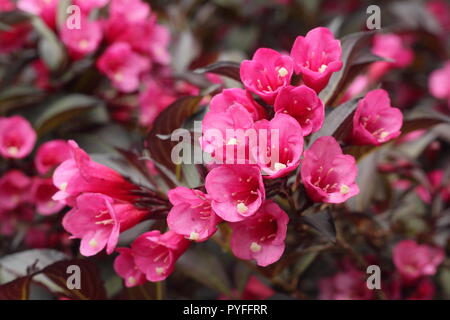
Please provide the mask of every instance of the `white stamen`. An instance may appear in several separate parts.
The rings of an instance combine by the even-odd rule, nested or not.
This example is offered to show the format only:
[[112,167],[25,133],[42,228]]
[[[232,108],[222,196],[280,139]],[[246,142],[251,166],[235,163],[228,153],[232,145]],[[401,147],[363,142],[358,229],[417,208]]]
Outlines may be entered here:
[[286,168],[286,165],[282,163],[277,162],[277,163],[274,164],[274,168],[277,172],[278,171],[282,169]]
[[348,186],[344,184],[342,184],[340,188],[340,193],[343,194],[347,194],[350,190],[349,186]]
[[190,233],[189,240],[191,240],[195,241],[199,239],[199,233],[193,231],[193,232]]
[[237,207],[237,209],[238,213],[242,214],[248,211],[248,208],[244,203],[240,202],[242,203],[238,203],[236,207]]
[[284,77],[289,73],[287,69],[283,67],[281,67],[278,71],[278,73],[280,77]]
[[250,250],[255,253],[259,252],[260,250],[261,252],[262,247],[257,243],[256,242],[252,242],[250,246]]
[[94,238],[90,240],[88,244],[89,244],[89,246],[93,247],[93,248],[97,246],[98,244],[95,238]]
[[68,183],[67,182],[63,182],[60,186],[60,190],[63,191],[65,191],[67,189]]
[[17,147],[13,146],[12,146],[8,148],[8,153],[13,156],[18,155],[16,154],[20,151],[19,150]]

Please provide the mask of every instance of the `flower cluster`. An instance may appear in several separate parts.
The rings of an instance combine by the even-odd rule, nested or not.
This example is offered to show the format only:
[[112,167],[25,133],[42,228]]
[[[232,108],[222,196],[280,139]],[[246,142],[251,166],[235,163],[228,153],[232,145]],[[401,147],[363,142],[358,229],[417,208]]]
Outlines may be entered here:
[[[357,169],[355,158],[345,155],[336,139],[330,136],[320,136],[304,151],[304,139],[321,129],[324,121],[325,107],[318,94],[327,84],[333,73],[342,68],[340,41],[326,28],[315,28],[304,37],[298,36],[289,56],[267,48],[258,49],[251,60],[242,61],[240,68],[240,77],[245,88],[226,89],[212,98],[209,111],[204,117],[200,142],[204,151],[210,153],[217,163],[211,166],[205,180],[205,190],[178,187],[169,191],[169,200],[173,206],[167,217],[170,236],[183,244],[171,247],[163,240],[164,236],[153,232],[139,238],[138,243],[151,242],[156,244],[150,248],[132,244],[131,249],[124,249],[116,262],[116,269],[123,277],[133,279],[126,284],[140,283],[136,279],[142,279],[142,275],[136,276],[134,272],[136,266],[151,282],[165,278],[173,267],[173,263],[186,246],[181,239],[202,242],[213,236],[222,222],[226,222],[232,233],[230,243],[231,249],[236,257],[246,260],[255,260],[259,266],[266,266],[279,260],[285,249],[285,241],[289,218],[287,213],[275,202],[266,197],[265,179],[280,179],[293,174],[301,166],[298,174],[308,195],[313,201],[334,204],[342,203],[360,192],[356,183]],[[398,137],[402,123],[402,116],[399,110],[391,107],[387,93],[383,90],[376,90],[369,93],[359,104],[353,120],[353,131],[349,138],[352,143],[377,145]],[[301,77],[301,83],[292,79],[295,72]],[[153,261],[141,259],[142,256],[154,257]],[[160,262],[160,256],[166,257],[167,262]],[[254,137],[246,133],[253,129]],[[148,266],[142,265],[143,261],[149,262]]]
[[[14,167],[5,172],[0,179],[0,219],[1,223],[0,234],[9,235],[15,233],[22,222],[32,222],[35,211],[44,216],[53,215],[60,211],[65,205],[51,199],[56,190],[49,175],[55,167],[69,157],[69,148],[66,142],[62,140],[50,140],[40,145],[34,157],[34,166],[32,176],[20,167]],[[29,122],[21,116],[14,116],[10,117],[0,117],[0,154],[4,158],[16,161],[27,158],[35,147],[37,135]]]

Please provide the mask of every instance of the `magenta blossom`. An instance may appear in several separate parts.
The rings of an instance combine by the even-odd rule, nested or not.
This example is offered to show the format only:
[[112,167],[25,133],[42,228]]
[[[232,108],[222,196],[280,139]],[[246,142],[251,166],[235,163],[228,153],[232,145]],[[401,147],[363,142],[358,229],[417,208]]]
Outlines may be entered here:
[[64,216],[62,224],[65,230],[71,234],[73,238],[81,239],[80,253],[86,256],[91,256],[96,254],[106,247],[107,254],[111,254],[114,250],[118,241],[119,233],[128,229],[134,226],[141,221],[149,213],[138,209],[129,203],[117,201],[109,197],[102,194],[90,193],[86,193],[77,197],[75,206]]
[[111,197],[126,201],[134,199],[132,192],[136,187],[114,170],[101,164],[92,161],[88,154],[77,146],[76,141],[70,140],[69,143],[71,150],[71,157],[57,167],[53,175],[53,183],[59,190],[53,197],[54,200],[63,201],[72,206],[76,197],[82,193],[88,192],[95,193],[102,193]]
[[431,1],[427,1],[425,5],[427,10],[433,15],[440,25],[442,29],[443,33],[443,35],[447,36],[447,32],[449,32],[450,30],[450,5],[447,1],[443,0],[429,0]]
[[45,174],[49,172],[55,168],[60,164],[69,158],[71,154],[69,144],[64,140],[52,140],[42,144],[38,149],[35,156],[34,160],[34,164],[39,174]]
[[7,54],[15,51],[25,46],[31,32],[31,25],[27,22],[22,22],[24,23],[19,23],[11,26],[5,30],[4,29],[0,30],[0,42],[1,44],[0,49],[0,53],[4,53]]
[[369,91],[364,98],[359,101],[353,120],[352,143],[359,145],[379,145],[395,138],[399,136],[403,121],[403,116],[400,110],[391,106],[388,94],[385,90],[381,89]]
[[322,300],[369,300],[373,298],[373,291],[368,288],[366,283],[367,275],[360,271],[354,268],[352,268],[346,271],[341,271],[330,277],[322,278],[319,283],[319,288],[320,292],[319,297]]
[[140,93],[139,98],[140,117],[139,118],[141,125],[148,127],[152,125],[154,121],[161,112],[173,102],[176,100],[175,94],[168,88],[162,84],[152,79],[147,81],[145,89]]
[[177,188],[170,190],[168,194],[169,199],[173,206],[167,217],[167,222],[170,229],[178,234],[183,235],[190,240],[197,241],[204,241],[211,237],[217,230],[217,226],[221,220],[214,212],[211,207],[211,201],[208,195],[205,194],[198,190],[192,190],[185,187],[177,187]]
[[80,18],[80,28],[70,29],[64,24],[60,31],[61,35],[61,39],[68,49],[70,54],[73,59],[79,59],[97,50],[98,47],[102,39],[102,30],[99,22],[91,21],[86,17],[82,15]]
[[58,0],[18,0],[17,5],[18,9],[29,13],[35,15],[40,16],[46,23],[50,28],[55,28],[56,24],[56,15]]
[[372,52],[376,55],[391,61],[381,61],[373,63],[370,67],[368,72],[370,81],[374,82],[381,78],[385,73],[394,68],[403,68],[411,64],[414,56],[412,50],[405,45],[401,37],[395,34],[377,34],[374,36]]
[[134,261],[134,255],[132,250],[128,248],[117,248],[116,250],[119,254],[114,261],[114,269],[117,274],[124,279],[126,287],[132,287],[144,284],[146,281],[145,274],[139,270]]
[[[208,112],[205,116],[202,122],[202,130],[201,145],[203,150],[209,153],[220,163],[237,163],[241,164],[248,163],[250,157],[249,144],[250,137],[246,134],[252,127],[254,122],[252,116],[245,107],[239,104],[234,104],[222,112]],[[256,140],[256,133],[254,137]]]
[[109,0],[74,0],[73,3],[75,5],[79,6],[82,12],[86,13],[90,13],[93,9],[95,9],[103,7],[111,1]]
[[18,159],[23,158],[30,154],[36,141],[37,136],[33,128],[27,120],[20,116],[13,116],[11,117],[0,117],[0,154],[6,158],[14,158]]
[[162,235],[159,231],[151,231],[143,234],[134,241],[131,246],[134,256],[134,260],[137,266],[146,276],[147,280],[154,282],[161,281],[167,278],[173,271],[175,263],[182,253],[183,254],[191,243],[182,236],[172,231],[168,231]]
[[426,245],[419,245],[413,240],[404,240],[396,244],[396,245],[393,249],[393,261],[397,269],[404,278],[408,281],[412,281],[424,276],[431,276],[436,274],[438,266],[441,264],[445,256],[443,249]]
[[233,252],[238,258],[246,260],[254,259],[259,266],[266,266],[278,261],[285,249],[285,240],[289,218],[288,216],[275,202],[268,200],[260,207],[256,214],[242,221],[229,224],[232,231],[231,248]]
[[18,170],[10,170],[4,174],[0,179],[0,209],[11,210],[16,208],[20,204],[29,200],[29,191],[31,184],[31,179],[22,172]]
[[150,12],[150,6],[141,0],[111,0],[109,11],[111,17],[135,23],[144,20],[149,16]]
[[52,199],[52,197],[58,190],[54,185],[51,178],[42,178],[36,177],[33,179],[33,183],[31,191],[31,197],[33,202],[36,206],[37,212],[43,215],[51,215],[56,213],[60,211],[64,207],[64,203],[59,202]]
[[212,98],[210,104],[210,112],[224,112],[230,107],[235,104],[243,106],[252,116],[253,120],[256,121],[265,118],[265,112],[262,106],[261,106],[256,102],[248,91],[238,88],[233,88],[231,89],[226,89]]
[[275,100],[274,108],[277,113],[285,113],[295,118],[301,126],[303,131],[303,135],[306,136],[319,130],[322,126],[324,119],[325,110],[322,102],[317,95],[315,91],[306,86],[302,85],[297,87],[289,86],[282,89]]
[[112,82],[113,86],[117,89],[124,92],[132,92],[139,88],[139,76],[150,68],[149,60],[132,51],[128,43],[119,42],[113,44],[107,48],[97,62],[97,66],[101,72],[105,73]]
[[341,203],[354,196],[359,193],[359,188],[355,182],[357,175],[357,169],[356,162],[353,156],[349,155],[344,155],[337,141],[332,137],[325,136],[317,139],[308,150],[304,151],[304,158],[301,167],[301,177],[307,193],[315,202],[336,203]]
[[15,9],[15,3],[12,2],[12,0],[0,0],[0,12],[6,12],[11,11]]
[[150,6],[141,0],[113,0],[109,10],[110,14],[108,19],[104,24],[104,28],[108,42],[125,42],[129,44],[132,49],[138,53],[149,57],[153,61],[165,65],[170,62],[170,55],[168,51],[168,47],[170,39],[170,34],[167,28],[158,24],[156,15],[151,13]]
[[433,197],[434,196],[439,194],[443,201],[450,201],[450,182],[447,182],[447,185],[445,185],[445,172],[441,169],[437,169],[427,173],[428,182],[428,186],[426,185],[419,185],[414,189],[416,193],[420,198],[423,201],[428,204],[431,204]]
[[313,89],[318,93],[327,85],[331,75],[341,69],[343,64],[341,58],[342,51],[340,41],[334,38],[333,34],[328,28],[321,27],[310,30],[305,37],[299,35],[295,41],[291,51],[291,57],[294,62],[295,72],[302,75],[303,82],[309,87]]
[[450,106],[450,61],[447,61],[443,67],[439,69],[432,72],[429,78],[429,91],[435,98],[445,100],[447,101],[449,108]]
[[240,76],[245,87],[252,92],[260,96],[267,103],[272,104],[281,88],[289,85],[293,71],[293,62],[289,56],[283,55],[274,50],[266,48],[260,48],[254,53],[252,60],[245,60],[241,63],[240,70]]
[[225,165],[214,168],[210,171],[206,177],[205,186],[208,193],[212,200],[212,207],[215,213],[223,219],[227,221],[234,222],[243,220],[255,214],[258,209],[261,205],[265,198],[265,191],[262,177],[259,167],[255,165]]
[[258,133],[259,141],[258,147],[253,149],[254,156],[257,160],[257,163],[265,174],[267,178],[275,178],[282,177],[286,175],[297,168],[300,162],[300,158],[303,151],[303,137],[302,128],[294,118],[289,115],[283,113],[279,113],[271,120],[261,120],[255,123],[254,127]]

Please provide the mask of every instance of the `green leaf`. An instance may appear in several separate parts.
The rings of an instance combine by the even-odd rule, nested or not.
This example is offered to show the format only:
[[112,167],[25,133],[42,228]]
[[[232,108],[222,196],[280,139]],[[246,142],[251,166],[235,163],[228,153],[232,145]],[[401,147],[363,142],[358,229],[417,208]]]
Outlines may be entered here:
[[223,264],[217,256],[208,251],[204,248],[200,249],[194,248],[182,255],[177,263],[176,267],[180,272],[210,288],[226,295],[230,297],[231,291],[231,286]]
[[212,73],[228,77],[235,80],[240,82],[241,81],[240,76],[240,64],[235,62],[227,61],[220,61],[222,62],[217,62],[207,66],[203,68],[201,68],[194,70],[195,73],[199,73],[201,74],[208,73]]
[[0,93],[0,113],[3,115],[10,111],[14,109],[23,107],[27,105],[34,104],[39,101],[45,96],[43,92],[35,87],[25,86],[13,86],[15,87],[8,88],[4,90]]
[[336,241],[336,229],[333,217],[332,216],[330,210],[321,211],[314,213],[308,214],[301,217],[301,221],[311,227],[317,231],[328,240],[334,242]]
[[27,276],[19,278],[0,286],[0,300],[28,300],[30,291],[30,286],[32,277]]
[[179,99],[166,108],[157,118],[154,122],[153,127],[148,136],[146,146],[150,154],[151,159],[173,172],[175,172],[175,165],[171,158],[172,148],[179,142],[170,140],[170,136],[175,129],[182,128],[184,123],[192,116],[201,110],[202,108],[199,104],[202,98],[201,96],[187,96]]
[[60,68],[66,60],[67,56],[64,47],[55,34],[41,19],[37,17],[32,17],[32,23],[35,29],[40,35],[40,40],[38,45],[39,55],[43,60],[50,70],[55,71],[60,69]]
[[80,94],[74,94],[70,95],[67,95],[60,98],[48,105],[42,113],[38,117],[35,122],[35,127],[39,134],[42,135],[63,124],[69,121],[74,117],[96,106],[100,106],[103,102],[93,97]]
[[360,193],[357,195],[349,199],[345,204],[353,211],[360,212],[364,212],[371,205],[371,201],[375,193],[375,189],[380,187],[381,183],[377,183],[378,174],[377,165],[377,153],[373,152],[358,162],[358,174],[356,182],[360,189]]
[[375,32],[365,31],[363,32],[353,33],[342,38],[341,42],[342,50],[342,56],[343,66],[341,70],[333,74],[327,86],[320,92],[319,97],[321,98],[325,105],[330,106],[334,104],[345,91],[346,88],[361,69],[361,68],[370,63],[385,60],[380,57],[376,56],[370,52],[370,41]]
[[[42,273],[46,276],[56,285],[60,288],[62,293],[70,299],[83,300],[99,300],[106,299],[106,292],[102,278],[96,265],[89,260],[83,259],[77,259],[73,260],[66,260],[57,262],[43,269]],[[78,266],[80,269],[81,282],[80,289],[67,289],[67,281],[71,274],[67,272],[68,267],[72,265]]]
[[[49,249],[35,249],[31,250],[28,250],[12,254],[5,256],[0,259],[0,285],[22,277],[30,275],[31,272],[40,270],[56,262],[68,258],[65,254],[55,250]],[[58,289],[49,279],[39,273],[38,275],[33,276],[33,281],[41,283],[51,290]]]
[[355,110],[356,110],[359,99],[354,99],[335,108],[330,112],[326,116],[322,128],[317,132],[313,134],[310,140],[310,145],[318,138],[324,136],[332,136],[339,140],[345,139],[349,133],[351,129],[353,116]]

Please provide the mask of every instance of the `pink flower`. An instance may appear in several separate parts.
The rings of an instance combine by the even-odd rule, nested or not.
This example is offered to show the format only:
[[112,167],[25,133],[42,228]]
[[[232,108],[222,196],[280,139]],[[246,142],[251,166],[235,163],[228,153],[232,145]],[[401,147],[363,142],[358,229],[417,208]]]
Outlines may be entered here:
[[37,137],[35,131],[27,120],[20,116],[13,116],[11,117],[0,117],[0,154],[6,158],[14,158],[18,159],[23,158],[30,154],[34,146]]
[[119,90],[125,92],[132,92],[139,88],[139,77],[142,72],[147,71],[150,67],[149,61],[140,55],[133,52],[128,43],[115,43],[106,49],[106,50],[97,62],[97,66],[100,71],[106,74],[111,81],[114,87]]
[[118,41],[128,42],[135,51],[143,55],[149,56],[152,61],[164,65],[170,64],[170,55],[168,51],[168,46],[170,42],[170,34],[168,29],[161,25],[157,24],[155,15],[152,15],[149,21],[142,21],[135,24],[137,25],[131,25],[122,32],[115,40]]
[[235,222],[243,220],[255,214],[258,209],[261,205],[265,198],[265,191],[262,177],[259,168],[254,165],[224,165],[213,169],[209,172],[206,178],[205,185],[208,194],[212,200],[212,208],[216,214],[226,221]]
[[0,0],[0,12],[4,12],[11,11],[15,9],[15,3],[12,2],[12,0]]
[[403,240],[396,244],[396,245],[393,249],[393,261],[397,269],[404,278],[410,282],[423,276],[431,276],[437,273],[437,268],[442,262],[445,256],[443,249],[426,245],[419,245],[413,240]]
[[[208,112],[205,116],[202,122],[202,130],[201,145],[203,150],[209,153],[216,159],[218,163],[226,163],[241,164],[248,163],[250,156],[249,145],[251,137],[247,133],[255,133],[254,131],[249,132],[248,130],[252,129],[254,123],[252,116],[245,107],[239,104],[234,104],[222,112]],[[253,139],[256,140],[256,133]]]
[[308,150],[304,151],[304,157],[301,168],[301,177],[307,193],[315,202],[336,203],[341,203],[354,196],[359,193],[359,189],[355,182],[357,174],[357,168],[355,159],[350,155],[344,155],[337,141],[332,137],[325,136],[317,139]]
[[140,117],[139,120],[142,125],[150,127],[159,114],[167,107],[176,100],[176,96],[171,92],[171,90],[162,84],[155,81],[156,80],[150,79],[147,83],[146,89],[140,93],[139,98]]
[[327,85],[332,73],[339,71],[342,67],[341,55],[342,51],[340,41],[334,38],[333,33],[328,29],[323,27],[319,27],[309,31],[305,37],[299,35],[295,41],[291,51],[291,57],[294,62],[295,72],[301,74],[304,83],[309,87],[313,89],[318,93]]
[[181,235],[179,235],[172,231],[168,231],[162,235],[159,231],[151,231],[143,234],[134,241],[131,246],[134,256],[134,260],[138,268],[145,273],[147,280],[154,282],[161,281],[167,278],[172,273],[176,261],[186,250],[191,243]]
[[211,202],[208,195],[205,194],[198,190],[192,190],[185,187],[177,187],[177,188],[170,190],[168,194],[169,199],[173,206],[167,217],[167,222],[170,230],[186,237],[190,240],[199,241],[204,241],[211,237],[217,230],[217,226],[221,219],[215,214],[211,208]]
[[367,275],[353,268],[350,269],[350,270],[339,272],[333,276],[321,279],[319,282],[319,288],[320,292],[319,297],[322,300],[369,300],[373,298],[373,291],[368,288],[366,283]]
[[429,78],[429,90],[432,95],[436,98],[440,99],[447,100],[448,105],[450,106],[450,61],[447,61],[444,66],[444,67],[439,69],[432,72]]
[[170,34],[168,29],[161,25],[157,24],[157,19],[156,15],[151,13],[150,6],[140,0],[135,0],[131,1],[125,0],[113,0],[110,6],[110,14],[109,18],[105,23],[104,27],[107,39],[111,42],[125,42],[129,43],[132,49],[138,53],[149,56],[155,62],[165,65],[170,62],[170,55],[168,51],[168,47],[170,39]]
[[32,63],[32,68],[34,72],[35,80],[35,86],[43,90],[47,90],[51,88],[50,77],[50,72],[48,68],[44,62],[40,59],[36,60]]
[[80,253],[85,256],[91,256],[96,254],[105,248],[108,254],[113,253],[118,241],[119,233],[128,229],[134,226],[142,220],[148,213],[135,207],[129,203],[117,201],[109,197],[102,194],[92,193],[86,193],[77,197],[75,207],[70,210],[64,217],[62,223],[65,230],[71,234],[73,238],[81,239]]
[[379,145],[395,138],[399,136],[403,121],[403,116],[400,110],[391,106],[388,94],[385,90],[381,89],[369,91],[364,98],[359,101],[353,120],[352,143],[359,145]]
[[246,260],[254,259],[259,266],[266,266],[278,261],[285,249],[285,240],[289,218],[288,216],[275,202],[268,200],[260,207],[256,214],[242,221],[228,224],[233,231],[231,241],[231,248],[233,252],[238,258]]
[[35,156],[34,160],[34,164],[39,174],[45,174],[57,167],[60,164],[69,158],[70,158],[70,148],[68,143],[64,140],[52,140],[42,144],[38,149]]
[[245,300],[264,300],[268,299],[274,295],[275,291],[270,287],[253,275],[250,275],[246,284],[242,292],[236,289],[232,290],[232,296],[220,295],[218,300],[227,300],[234,299]]
[[83,13],[89,13],[94,9],[100,8],[103,7],[111,1],[109,0],[74,0],[73,3],[74,5],[78,5]]
[[282,89],[275,100],[274,108],[277,113],[285,113],[295,118],[301,126],[304,137],[319,130],[322,126],[324,119],[325,110],[322,102],[317,95],[315,91],[303,85],[297,87],[289,86]]
[[414,57],[413,52],[410,48],[406,47],[401,37],[395,34],[377,34],[374,36],[372,52],[376,55],[393,61],[382,61],[373,63],[370,67],[368,72],[370,81],[374,82],[381,78],[386,72],[393,68],[403,68],[411,64]]
[[226,112],[228,108],[235,104],[243,106],[247,111],[251,114],[254,121],[260,120],[265,118],[265,112],[262,106],[261,106],[256,102],[248,91],[238,88],[234,88],[230,89],[226,89],[212,98],[210,104],[210,112]]
[[128,22],[138,22],[144,20],[149,16],[150,12],[150,6],[141,0],[111,0],[109,10],[110,16],[115,18],[119,18]]
[[441,26],[443,30],[443,34],[445,34],[445,36],[449,30],[450,32],[450,6],[447,1],[439,0],[432,0],[426,2],[426,8],[436,19]]
[[368,87],[369,83],[369,79],[367,75],[366,74],[362,74],[355,77],[355,78],[351,83],[346,90],[339,103],[340,104],[341,104],[356,97],[357,95],[361,93]]
[[0,179],[0,209],[11,210],[17,208],[17,206],[29,200],[29,194],[31,183],[31,179],[22,172],[14,169],[6,172]]
[[4,30],[0,30],[0,43],[2,44],[0,47],[0,54],[3,53],[7,54],[19,49],[23,47],[26,43],[29,36],[31,29],[31,25],[27,22],[20,23],[13,25],[10,29]]
[[253,149],[254,156],[263,172],[267,174],[267,178],[274,178],[283,177],[298,167],[303,149],[303,137],[302,128],[294,118],[289,115],[283,113],[279,113],[271,120],[261,120],[255,123],[254,127],[259,134],[259,143],[258,147]]
[[66,45],[72,58],[77,59],[82,58],[88,54],[96,51],[102,39],[102,31],[101,27],[99,23],[95,21],[91,21],[86,17],[82,15],[80,18],[80,28],[70,29],[64,24],[61,30],[61,38],[62,42]]
[[21,10],[41,17],[46,23],[50,28],[55,28],[56,22],[56,12],[58,0],[18,0],[17,7]]
[[272,104],[281,88],[289,85],[293,71],[293,62],[289,56],[283,55],[274,50],[266,48],[260,48],[254,53],[252,60],[245,60],[241,63],[240,70],[240,76],[244,85],[247,89],[260,96],[267,103]]
[[[34,216],[34,211],[31,206],[24,202],[12,210],[7,210],[0,208],[0,235],[12,236],[16,232],[18,232],[19,226],[25,222],[28,224],[33,220]],[[3,195],[0,195],[0,203],[2,203],[2,199]]]
[[435,286],[432,280],[428,278],[423,278],[415,287],[413,292],[411,292],[407,298],[409,300],[432,300],[435,295],[435,290],[436,292]]
[[33,183],[31,191],[31,197],[36,207],[37,212],[43,215],[51,215],[56,213],[60,211],[64,207],[64,203],[59,202],[52,199],[52,196],[59,190],[54,186],[51,178],[42,178],[36,177],[33,179]]
[[74,199],[82,193],[88,192],[93,193],[102,193],[111,197],[127,201],[133,200],[135,197],[132,192],[136,187],[114,170],[96,162],[92,161],[88,154],[77,146],[76,141],[70,140],[69,143],[71,150],[71,157],[67,160],[57,167],[53,175],[53,183],[59,190],[53,197],[54,200],[63,201],[70,205],[74,203]]
[[132,250],[128,248],[119,248],[115,250],[120,253],[119,254],[114,261],[114,269],[117,274],[125,280],[125,287],[132,287],[146,283],[145,274],[140,271],[137,267],[134,261],[134,255]]
[[418,185],[415,189],[415,191],[422,201],[429,204],[433,201],[433,196],[437,196],[438,192],[444,201],[450,201],[450,182],[448,187],[443,185],[445,173],[442,169],[437,169],[427,173],[427,176],[429,184],[428,186],[424,185]]

